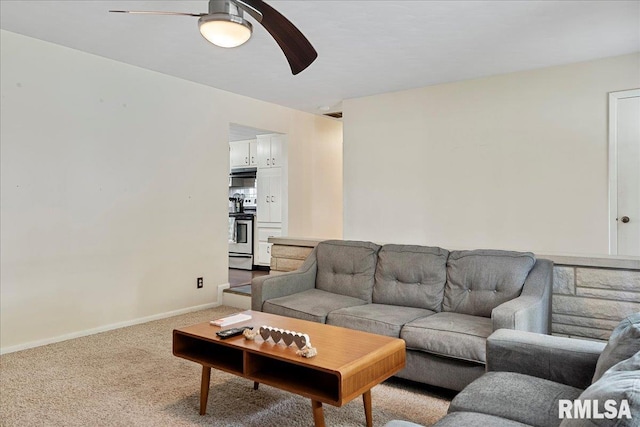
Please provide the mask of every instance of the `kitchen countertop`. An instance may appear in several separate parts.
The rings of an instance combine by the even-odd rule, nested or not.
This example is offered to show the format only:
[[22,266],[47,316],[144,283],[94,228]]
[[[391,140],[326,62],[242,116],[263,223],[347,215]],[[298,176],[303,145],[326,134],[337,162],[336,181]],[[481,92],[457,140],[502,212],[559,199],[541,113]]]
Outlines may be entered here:
[[234,217],[238,219],[254,219],[255,215],[256,215],[255,212],[248,212],[244,211],[246,212],[238,213],[229,212],[229,217]]

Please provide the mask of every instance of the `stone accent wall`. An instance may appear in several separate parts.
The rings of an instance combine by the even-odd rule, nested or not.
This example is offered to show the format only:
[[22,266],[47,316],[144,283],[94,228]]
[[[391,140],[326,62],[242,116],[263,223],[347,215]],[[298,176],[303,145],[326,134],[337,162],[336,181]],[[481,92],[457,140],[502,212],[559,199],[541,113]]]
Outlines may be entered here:
[[283,272],[292,271],[299,268],[307,257],[312,251],[314,247],[292,246],[274,244],[271,249],[271,270]]
[[[617,262],[607,258],[602,259],[562,256],[536,255],[540,258],[552,259],[555,263],[552,303],[552,335],[601,340],[607,340],[611,332],[621,319],[635,312],[640,312],[640,268],[634,260],[627,262]],[[291,271],[297,269],[319,241],[314,240],[283,238],[273,238],[271,269],[275,271]]]
[[634,270],[556,265],[554,269],[554,291],[552,301],[552,331],[554,335],[589,338],[600,340],[606,340],[619,320],[632,313],[640,311],[640,271]]

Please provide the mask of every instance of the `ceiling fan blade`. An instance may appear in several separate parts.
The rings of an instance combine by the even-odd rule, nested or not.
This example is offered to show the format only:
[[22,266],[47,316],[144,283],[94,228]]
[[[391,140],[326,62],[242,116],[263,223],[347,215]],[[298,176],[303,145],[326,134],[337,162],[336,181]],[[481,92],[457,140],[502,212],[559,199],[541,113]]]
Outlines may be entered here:
[[109,12],[116,13],[140,14],[159,15],[176,15],[187,16],[200,17],[206,15],[206,13],[202,13],[198,14],[194,13],[170,12],[164,11],[136,11],[116,10],[109,10]]
[[294,76],[305,69],[317,58],[318,54],[306,37],[285,17],[273,8],[261,0],[232,0],[241,7],[243,3],[257,10],[263,15],[261,23],[279,45],[288,61]]

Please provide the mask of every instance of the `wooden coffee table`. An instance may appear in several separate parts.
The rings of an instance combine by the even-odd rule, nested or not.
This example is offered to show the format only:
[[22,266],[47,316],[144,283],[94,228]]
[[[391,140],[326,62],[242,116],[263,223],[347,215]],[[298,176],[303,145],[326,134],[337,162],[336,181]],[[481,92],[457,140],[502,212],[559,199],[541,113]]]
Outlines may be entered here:
[[[315,426],[324,426],[323,403],[339,407],[362,395],[367,426],[372,427],[371,398],[371,388],[395,374],[405,366],[405,344],[403,340],[339,327],[253,311],[246,311],[253,319],[222,328],[211,325],[207,322],[173,330],[173,355],[202,364],[202,374],[200,404],[200,414],[205,415],[209,389],[211,367],[255,381],[254,388],[262,383],[306,397],[311,399]],[[319,352],[314,358],[306,358],[296,355],[296,344],[288,347],[281,342],[276,345],[272,340],[264,341],[259,334],[255,340],[246,340],[242,335],[222,340],[216,334],[218,330],[251,324],[256,331],[264,325],[308,334],[312,345]]]

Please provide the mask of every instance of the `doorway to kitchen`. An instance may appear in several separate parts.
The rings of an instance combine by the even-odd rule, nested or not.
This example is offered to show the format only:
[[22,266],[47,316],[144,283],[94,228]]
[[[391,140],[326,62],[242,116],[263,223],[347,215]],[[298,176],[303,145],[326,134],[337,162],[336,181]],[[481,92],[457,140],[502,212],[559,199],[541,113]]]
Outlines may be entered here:
[[287,227],[287,140],[286,135],[269,130],[231,123],[229,127],[229,287],[247,286],[251,278],[269,271],[271,255],[271,245],[268,241],[269,237],[280,236]]

